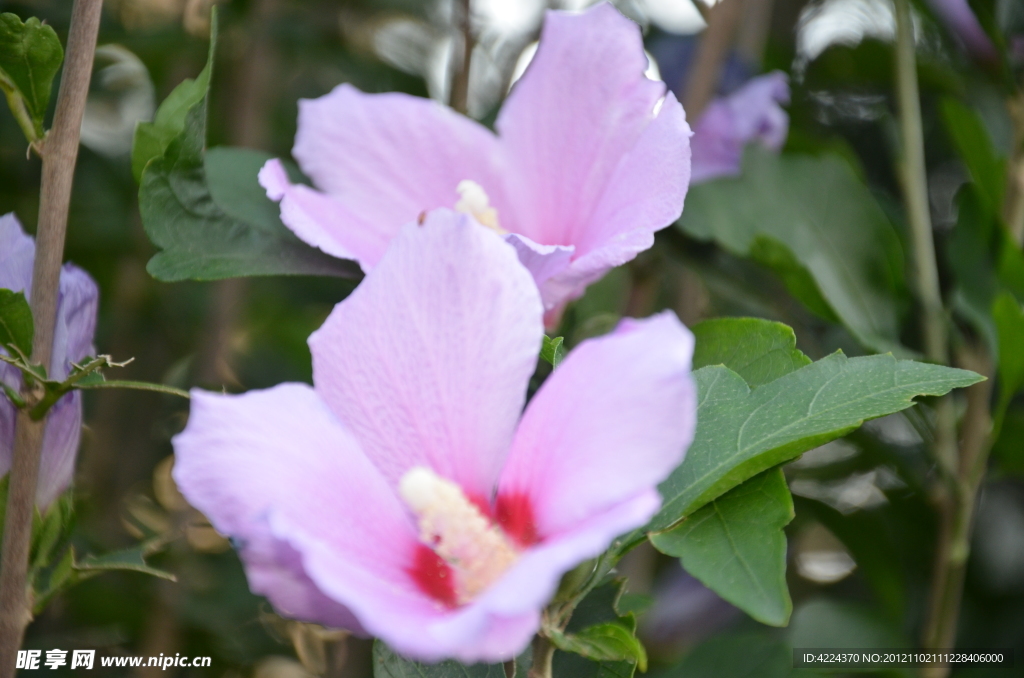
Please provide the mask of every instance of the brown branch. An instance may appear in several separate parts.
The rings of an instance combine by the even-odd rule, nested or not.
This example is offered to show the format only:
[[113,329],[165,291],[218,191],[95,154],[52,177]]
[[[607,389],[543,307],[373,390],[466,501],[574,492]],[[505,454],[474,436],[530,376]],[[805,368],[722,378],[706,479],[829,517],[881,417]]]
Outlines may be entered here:
[[[102,0],[76,0],[72,14],[64,69],[52,128],[43,147],[42,180],[31,301],[35,330],[32,358],[34,362],[50,366],[63,252],[74,171],[78,153],[80,131],[90,82],[102,8]],[[33,514],[45,420],[35,423],[23,409],[18,418],[0,565],[0,678],[14,678],[16,655],[26,626],[31,619],[31,602],[26,580]]]
[[727,57],[743,14],[744,0],[723,0],[708,10],[707,21],[708,25],[701,38],[693,64],[688,74],[684,102],[687,117],[692,124],[696,122],[706,106],[711,101],[715,94],[723,65]]
[[457,111],[464,114],[468,112],[471,61],[476,42],[473,35],[471,23],[471,0],[460,0],[454,5],[456,14],[455,20],[461,34],[462,52],[456,66],[452,79],[450,102],[451,107]]

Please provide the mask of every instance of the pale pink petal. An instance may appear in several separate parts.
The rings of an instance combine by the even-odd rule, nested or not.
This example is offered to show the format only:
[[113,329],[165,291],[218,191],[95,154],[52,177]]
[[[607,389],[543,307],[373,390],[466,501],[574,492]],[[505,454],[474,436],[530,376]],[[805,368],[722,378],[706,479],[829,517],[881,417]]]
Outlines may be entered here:
[[552,598],[563,574],[577,565],[604,552],[616,537],[646,524],[661,506],[661,497],[653,487],[636,493],[626,500],[612,504],[561,532],[549,535],[541,542],[525,551],[521,559],[493,586],[473,603],[497,615],[513,615],[544,607]]
[[11,290],[15,292],[25,290],[27,294],[31,286],[32,271],[35,253],[35,245],[33,239],[25,234],[18,219],[13,213],[0,216],[0,288]]
[[571,352],[532,399],[521,422],[499,484],[498,502],[504,497],[521,498],[530,509],[538,538],[563,532],[618,503],[650,491],[682,462],[696,425],[696,389],[689,372],[694,338],[670,311],[644,320],[624,320],[612,334],[583,342]]
[[242,559],[252,567],[250,585],[285,613],[327,623],[351,621],[347,600],[333,600],[316,591],[291,550],[302,554],[302,544],[273,530],[275,519],[306,526],[334,549],[339,569],[379,582],[431,603],[417,588],[407,571],[411,552],[418,543],[417,532],[400,501],[345,427],[334,416],[310,386],[300,384],[287,384],[238,396],[220,395],[194,390],[189,424],[174,440],[176,458],[173,475],[185,498],[208,517],[215,528],[239,542]]
[[328,540],[320,538],[304,525],[284,520],[275,520],[275,531],[298,545],[303,554],[305,568],[323,591],[347,604],[358,616],[367,632],[384,640],[397,652],[412,659],[431,662],[451,658],[467,663],[503,661],[514,657],[523,650],[540,624],[540,605],[514,614],[495,614],[476,601],[457,609],[445,608],[366,570],[350,567]]
[[738,175],[741,171],[741,163],[744,149],[748,143],[757,142],[777,152],[785,143],[788,133],[788,115],[780,104],[789,103],[790,95],[787,74],[777,71],[752,79],[729,96],[717,99],[710,104],[696,125],[692,142],[692,182],[696,184],[719,177]]
[[[79,362],[96,351],[93,346],[98,305],[98,286],[86,272],[68,263],[61,270],[57,313],[49,374],[52,378],[63,379],[68,375],[72,362]],[[64,396],[49,412],[44,437],[36,496],[37,507],[45,508],[71,484],[81,435],[82,409],[81,393],[76,392]],[[24,233],[16,217],[10,214],[0,217],[0,288],[21,291],[31,300],[31,281],[35,252],[35,242]],[[0,395],[0,477],[9,471],[13,446],[16,410],[4,395]],[[0,380],[14,389],[21,389],[21,376],[17,369],[0,363]]]
[[968,53],[974,58],[983,61],[993,62],[999,60],[999,55],[990,38],[981,25],[974,13],[967,0],[929,0],[929,3],[950,31],[960,39]]
[[[366,94],[345,83],[322,98],[300,101],[298,128],[293,155],[317,189],[341,204],[345,219],[338,221],[330,211],[309,210],[309,219],[322,220],[316,245],[329,252],[336,251],[359,253],[371,267],[384,251],[380,249],[373,258],[365,252],[364,239],[385,242],[395,235],[402,225],[416,219],[422,212],[441,207],[454,207],[460,198],[456,189],[461,181],[470,180],[482,185],[504,221],[513,219],[496,164],[498,139],[481,125],[433,101],[398,93]],[[268,195],[283,195],[280,175]],[[324,245],[325,237],[335,240],[333,249]],[[287,226],[298,228],[287,218],[283,217]]]
[[326,595],[307,574],[302,562],[302,556],[287,539],[279,539],[272,534],[268,525],[264,534],[247,540],[239,554],[244,564],[247,579],[253,592],[266,596],[280,615],[302,621],[317,623],[334,628],[344,628],[361,635],[367,635],[362,625],[349,609]]
[[[582,256],[616,234],[642,227],[652,232],[667,225],[681,212],[686,176],[676,171],[664,181],[683,179],[670,196],[677,203],[662,223],[649,223],[644,202],[651,194],[645,191],[635,202],[638,218],[621,224],[604,221],[613,213],[600,207],[620,168],[656,117],[667,116],[682,118],[675,101],[666,99],[657,116],[654,110],[666,91],[664,84],[644,77],[647,63],[638,26],[620,14],[611,4],[603,3],[583,13],[548,12],[536,56],[507,99],[497,122],[507,169],[508,193],[516,197],[517,232],[545,245],[576,245],[576,257]],[[664,156],[681,160],[687,143],[685,122],[671,125],[678,135],[660,134],[661,147],[655,155],[645,152],[630,159],[631,173],[641,171],[645,162],[662,163]]]
[[[0,288],[15,291],[28,291],[31,285],[32,270],[35,250],[34,242],[31,237],[25,234],[15,215],[11,213],[0,217]],[[0,394],[0,477],[6,475],[10,469],[14,439],[14,430],[17,410],[4,394]],[[17,369],[5,363],[0,362],[0,381],[18,391],[21,387],[21,375]],[[0,352],[6,352],[1,347]]]
[[379,223],[367,223],[349,211],[343,203],[328,195],[304,185],[290,183],[279,160],[273,159],[266,163],[259,173],[259,180],[270,198],[280,202],[280,214],[282,222],[303,241],[335,257],[357,261],[365,272],[370,270],[379,260],[393,235],[393,229],[385,228]]
[[415,223],[405,226],[374,270],[310,338],[316,389],[355,434],[366,452],[393,484],[414,465],[426,465],[481,498],[490,497],[523,405],[528,381],[535,368],[542,337],[542,310],[537,289],[528,271],[518,262],[515,251],[495,233],[461,214],[446,210],[431,212],[421,227]]
[[544,245],[537,243],[522,235],[509,233],[504,236],[506,241],[516,250],[519,260],[530,272],[536,284],[543,290],[543,284],[553,277],[563,273],[571,263],[575,247],[558,245]]

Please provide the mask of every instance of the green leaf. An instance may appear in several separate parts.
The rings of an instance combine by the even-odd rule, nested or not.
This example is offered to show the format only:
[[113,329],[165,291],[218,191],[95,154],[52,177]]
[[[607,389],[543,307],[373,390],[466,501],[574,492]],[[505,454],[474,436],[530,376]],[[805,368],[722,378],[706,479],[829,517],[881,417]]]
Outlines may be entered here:
[[[901,247],[892,225],[867,188],[845,161],[834,155],[812,156],[779,156],[754,144],[745,153],[742,177],[715,180],[691,188],[679,227],[695,238],[714,241],[734,255],[761,258],[765,264],[781,268],[787,287],[813,310],[818,303],[805,277],[793,272],[794,261],[799,262],[813,280],[821,299],[863,345],[875,350],[908,354],[907,350],[899,345],[900,315],[904,303]],[[786,248],[793,257],[782,257],[778,247]]]
[[1024,386],[1024,320],[1024,309],[1014,296],[1007,292],[1003,292],[994,301],[992,313],[998,336],[999,348],[998,372],[1000,389],[998,403],[994,416],[995,424],[993,434],[998,439],[1004,413],[1014,395]]
[[[158,126],[137,136],[133,159],[144,163],[139,194],[141,216],[148,236],[161,250],[148,263],[149,274],[162,281],[207,280],[259,275],[319,275],[358,278],[361,274],[355,262],[336,259],[302,242],[284,226],[257,181],[258,170],[270,156],[253,151],[221,149],[205,154],[207,91],[216,38],[216,16],[212,25],[210,58],[202,76],[167,102],[164,117],[158,116]],[[159,147],[163,153],[157,157],[147,157]],[[179,130],[169,141],[166,135],[175,130]]]
[[60,543],[67,537],[71,527],[74,509],[72,492],[68,491],[63,494],[49,507],[44,515],[36,514],[33,529],[31,553],[31,565],[34,570],[48,565],[55,548]]
[[151,160],[161,157],[175,138],[184,130],[189,109],[199,105],[205,109],[215,54],[218,25],[215,7],[212,16],[209,51],[207,62],[195,80],[188,78],[181,82],[158,107],[152,122],[142,122],[137,125],[134,135],[131,160],[133,176],[140,183],[144,169]]
[[663,553],[680,558],[684,569],[726,600],[764,624],[781,627],[787,624],[793,608],[786,582],[786,539],[783,529],[794,517],[793,501],[781,469],[777,468],[754,477],[698,510],[669,531],[651,535],[652,544]]
[[1005,185],[1005,159],[998,156],[991,138],[978,114],[956,99],[946,97],[941,103],[940,109],[945,128],[989,211],[995,213],[1002,207]]
[[865,421],[912,407],[915,396],[942,395],[955,388],[968,386],[983,379],[974,372],[906,360],[897,361],[891,354],[850,359],[838,352],[751,391],[741,376],[723,366],[704,367],[694,373],[699,390],[697,431],[683,464],[659,487],[665,502],[647,529],[661,531],[756,474],[856,429]]
[[150,552],[146,544],[134,547],[98,556],[91,554],[75,564],[75,571],[86,574],[98,574],[105,571],[121,570],[138,572],[176,582],[176,577],[171,573],[152,567],[145,562],[145,555]]
[[34,332],[34,325],[30,307],[23,292],[15,293],[6,289],[0,289],[0,347],[7,349],[13,356],[19,352],[26,357],[31,355]]
[[998,247],[998,225],[995,213],[986,207],[985,201],[976,185],[969,184],[962,187],[957,196],[957,222],[952,232],[946,254],[956,281],[956,290],[953,298],[955,310],[973,326],[985,339],[990,350],[994,352],[998,350],[994,325],[991,316],[992,303],[999,287],[995,264]]
[[718,318],[701,322],[692,328],[696,341],[693,362],[694,370],[711,365],[724,365],[741,376],[753,388],[769,382],[811,363],[810,359],[796,348],[796,338],[792,329],[781,323],[755,318]]
[[43,121],[50,99],[53,80],[63,60],[63,49],[54,30],[33,16],[23,23],[16,14],[4,13],[0,15],[0,87],[6,96],[9,105],[27,139],[33,143],[44,138]]
[[466,666],[451,660],[433,664],[423,664],[405,659],[396,654],[382,641],[376,640],[373,646],[373,674],[375,678],[506,678],[502,664],[478,664]]
[[545,335],[543,341],[540,357],[554,367],[557,367],[560,362],[564,359],[566,351],[563,344],[564,340],[563,337],[556,337],[552,338]]
[[739,634],[717,635],[694,649],[676,666],[661,674],[661,678],[786,678],[793,676],[810,676],[815,674],[806,669],[794,670],[792,648],[784,642],[774,639],[761,632],[748,632]]
[[629,616],[626,621],[607,622],[588,627],[575,634],[567,634],[554,630],[550,631],[552,643],[558,648],[566,652],[571,652],[595,661],[626,661],[635,664],[642,671],[646,671],[647,661],[646,651],[635,635],[635,622]]

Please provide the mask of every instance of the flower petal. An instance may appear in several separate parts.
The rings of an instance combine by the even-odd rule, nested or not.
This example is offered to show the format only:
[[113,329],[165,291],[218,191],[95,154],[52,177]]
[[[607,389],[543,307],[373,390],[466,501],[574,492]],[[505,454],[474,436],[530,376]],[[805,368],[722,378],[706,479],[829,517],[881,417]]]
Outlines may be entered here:
[[464,215],[445,209],[429,213],[423,225],[409,224],[397,236],[383,259],[310,339],[316,390],[355,434],[367,454],[394,485],[412,466],[425,465],[479,497],[489,500],[522,408],[528,381],[535,368],[542,337],[542,309],[535,283],[500,236]]
[[545,283],[552,278],[561,274],[570,266],[575,249],[573,246],[551,245],[543,245],[535,242],[523,235],[509,233],[504,236],[505,240],[516,250],[519,260],[530,272],[535,282],[542,291],[542,297]]
[[34,262],[35,250],[34,240],[29,236],[25,234],[14,212],[0,217],[0,288],[15,291],[29,290],[31,286],[32,271]]
[[397,652],[412,659],[430,662],[451,658],[467,663],[501,661],[513,658],[525,647],[540,624],[540,605],[519,614],[505,615],[494,614],[476,602],[457,609],[442,607],[420,595],[414,595],[369,571],[350,567],[330,543],[312,536],[305,526],[275,517],[275,532],[284,535],[302,551],[304,566],[320,588],[334,598],[345,601],[358,616],[367,632],[384,640]]
[[67,263],[61,270],[56,323],[54,330],[54,340],[50,374],[53,378],[64,379],[70,371],[72,362],[80,362],[86,357],[96,354],[93,342],[96,328],[99,290],[94,280],[83,270]]
[[292,184],[279,160],[273,159],[266,163],[259,173],[259,182],[267,191],[269,198],[280,202],[280,215],[283,223],[305,242],[335,257],[358,261],[365,272],[380,259],[395,231],[378,222],[367,222],[349,211],[344,204],[333,197],[302,184]]
[[[433,101],[398,93],[366,94],[345,83],[322,98],[300,101],[299,121],[293,155],[319,191],[333,198],[339,205],[336,211],[305,194],[302,210],[315,227],[293,214],[283,213],[281,218],[301,237],[329,253],[346,252],[357,256],[360,263],[372,267],[383,254],[387,241],[396,234],[402,225],[416,219],[422,212],[440,207],[454,207],[460,196],[455,189],[462,180],[471,180],[483,186],[500,213],[505,206],[500,176],[495,166],[497,141],[492,133],[481,125]],[[290,193],[277,190],[267,195],[284,195],[299,200]]]
[[731,95],[717,99],[710,104],[696,125],[692,142],[692,180],[694,184],[725,176],[739,175],[741,168],[742,155],[746,144],[756,140],[772,150],[779,150],[785,143],[788,132],[788,115],[778,104],[789,102],[790,94],[786,73],[777,71],[750,80]]
[[410,551],[418,543],[416,532],[403,506],[349,432],[342,426],[311,387],[301,384],[283,384],[272,389],[235,396],[194,391],[188,427],[174,439],[176,461],[173,475],[186,499],[207,516],[215,528],[239,541],[253,590],[267,596],[281,612],[308,620],[349,626],[353,619],[346,606],[324,595],[312,585],[293,550],[304,556],[301,547],[287,536],[274,532],[273,521],[290,521],[305,528],[334,549],[338,568],[425,599],[406,571]]
[[674,221],[680,216],[690,180],[690,131],[682,108],[670,91],[664,99],[658,116],[647,127],[634,146],[621,161],[601,199],[591,223],[577,244],[578,251],[583,253],[564,271],[545,282],[541,292],[549,309],[558,302],[574,299],[581,295],[587,286],[601,277],[610,269],[632,260],[638,253],[650,248],[654,241],[653,233]]
[[929,3],[951,32],[955,34],[962,42],[968,53],[974,58],[981,61],[996,62],[999,58],[999,53],[978,20],[967,0],[929,0]]
[[[98,287],[90,276],[78,267],[69,264],[62,267],[50,371],[52,378],[63,379],[69,372],[72,362],[78,362],[95,352],[93,347],[98,303]],[[81,394],[76,392],[65,396],[54,405],[48,416],[44,438],[36,500],[38,507],[45,508],[71,484],[81,432],[82,412]],[[31,285],[35,251],[34,239],[24,233],[15,215],[9,214],[0,218],[0,288],[22,291],[31,299]],[[4,397],[0,397],[0,477],[9,471],[13,447],[16,410]],[[14,389],[21,389],[21,375],[14,367],[0,363],[0,380]]]
[[524,498],[540,540],[564,532],[615,504],[650,491],[682,462],[696,424],[696,389],[689,372],[694,338],[670,311],[644,320],[625,319],[612,334],[584,342],[571,352],[532,399],[521,422],[499,485],[498,504],[508,497]]
[[[639,27],[605,2],[581,14],[548,11],[536,57],[515,85],[496,122],[508,171],[508,194],[516,196],[517,231],[542,244],[575,245],[578,258],[616,234],[643,226],[651,231],[666,226],[681,212],[686,180],[675,171],[663,181],[684,180],[665,200],[677,199],[672,213],[661,223],[647,224],[647,207],[640,208],[641,215],[622,224],[606,221],[612,214],[600,206],[622,164],[655,118],[677,113],[678,104],[666,102],[656,117],[655,106],[665,93],[665,84],[645,78],[647,63]],[[660,164],[666,155],[680,161],[687,143],[686,133],[676,125],[677,138],[661,137],[657,153],[644,152],[628,161],[632,170],[639,171],[646,162]],[[646,190],[632,204],[638,209],[652,193]],[[647,152],[654,144],[644,144]]]
[[611,505],[562,532],[552,536],[526,551],[521,559],[473,605],[479,605],[495,615],[515,615],[534,609],[541,609],[549,602],[556,591],[562,575],[577,565],[604,552],[616,537],[647,523],[661,505],[661,498],[656,489],[650,488],[620,502]]

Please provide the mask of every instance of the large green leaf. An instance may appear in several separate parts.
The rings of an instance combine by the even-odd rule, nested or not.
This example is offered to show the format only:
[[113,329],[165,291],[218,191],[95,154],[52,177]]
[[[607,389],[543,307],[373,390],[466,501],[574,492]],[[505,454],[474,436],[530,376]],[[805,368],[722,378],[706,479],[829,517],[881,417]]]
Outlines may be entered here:
[[783,641],[772,638],[762,632],[741,633],[715,636],[690,652],[679,664],[659,675],[663,678],[788,678],[792,676],[808,677],[818,675],[807,669],[796,670],[792,668],[793,658],[792,648]]
[[[168,108],[166,124],[158,128],[167,131],[177,125],[182,108],[188,104],[180,129],[159,157],[148,160],[142,175],[139,197],[143,225],[150,239],[162,250],[150,260],[147,269],[155,278],[165,281],[222,279],[232,277],[263,275],[322,275],[354,278],[361,275],[356,263],[334,258],[302,242],[281,223],[275,207],[256,183],[258,170],[269,155],[238,149],[217,149],[205,154],[207,92],[204,85],[202,96],[195,100],[194,88],[210,79],[208,73],[183,91]],[[145,141],[132,154],[145,154],[152,139]],[[212,69],[213,45],[206,69]],[[216,39],[216,24],[214,20],[211,41]],[[164,132],[159,132],[159,145],[164,143]]]
[[995,416],[996,424],[994,434],[998,437],[1005,411],[1014,395],[1024,386],[1024,309],[1014,296],[1008,292],[1004,292],[995,299],[992,313],[998,336],[999,346],[998,374],[999,378],[999,398]]
[[755,318],[718,318],[700,322],[692,328],[696,341],[693,359],[693,369],[720,364],[729,368],[741,376],[752,388],[772,381],[810,363],[810,359],[796,348],[796,338],[792,329],[781,323]]
[[50,99],[53,81],[63,60],[63,50],[54,29],[33,16],[23,23],[16,14],[4,13],[0,15],[0,88],[4,93],[11,109],[28,140],[32,143],[44,137],[43,121]]
[[181,82],[158,107],[152,122],[142,122],[137,125],[133,141],[131,162],[133,175],[137,181],[141,181],[142,174],[149,161],[161,157],[171,143],[185,128],[187,114],[192,107],[205,104],[213,67],[217,38],[217,15],[214,7],[212,18],[209,52],[207,62],[195,80],[188,78]]
[[1001,208],[1005,186],[1005,160],[998,155],[990,137],[980,117],[966,105],[955,99],[946,97],[942,102],[940,108],[945,128],[989,211],[995,213]]
[[751,391],[741,376],[723,366],[704,367],[694,373],[699,392],[697,431],[684,462],[660,487],[665,503],[648,528],[655,531],[665,529],[702,506],[760,472],[856,429],[865,421],[912,407],[915,396],[944,394],[955,388],[967,386],[983,379],[973,372],[907,360],[897,360],[890,354],[850,359],[838,352]]
[[792,604],[786,583],[786,539],[783,529],[794,517],[793,501],[781,470],[777,468],[754,477],[693,513],[671,530],[650,536],[652,543],[662,553],[680,558],[685,569],[716,593],[760,622],[775,626],[785,626],[792,611]]
[[467,666],[451,660],[433,664],[424,664],[405,659],[396,654],[383,642],[377,640],[373,647],[373,674],[375,678],[506,678],[502,664],[478,664]]
[[[908,352],[898,342],[902,296],[902,259],[899,242],[892,225],[863,182],[843,160],[836,156],[778,156],[754,144],[745,153],[742,176],[717,180],[691,188],[680,226],[689,236],[714,241],[735,255],[756,258],[779,269],[790,290],[814,310],[821,298],[863,345],[878,351]],[[796,275],[792,267],[794,258],[811,276]],[[781,256],[780,247],[791,252],[791,257]],[[807,288],[811,279],[818,290]]]
[[635,621],[629,616],[626,620],[603,623],[588,627],[577,633],[569,634],[553,631],[551,638],[554,645],[561,650],[574,653],[590,660],[604,662],[628,662],[636,664],[641,671],[646,671],[647,661],[646,651],[635,635]]
[[34,326],[30,307],[23,292],[14,292],[4,289],[0,289],[0,347],[4,348],[13,353],[15,348],[27,357],[31,354],[34,334]]

